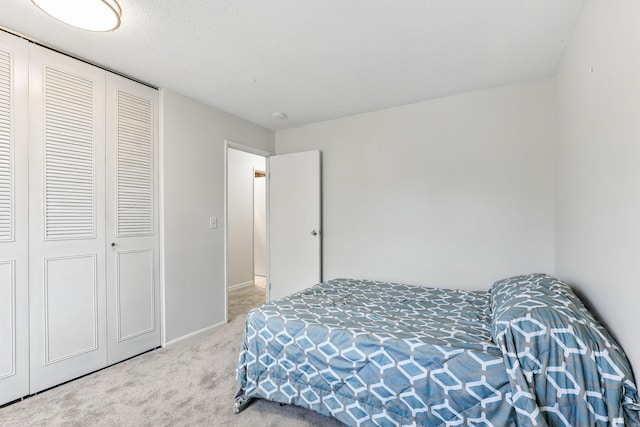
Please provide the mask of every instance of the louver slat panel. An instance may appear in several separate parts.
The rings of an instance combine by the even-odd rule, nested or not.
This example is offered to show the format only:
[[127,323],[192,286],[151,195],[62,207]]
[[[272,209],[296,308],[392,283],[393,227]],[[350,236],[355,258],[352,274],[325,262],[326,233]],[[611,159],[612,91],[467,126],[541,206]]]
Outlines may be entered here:
[[96,237],[95,164],[94,129],[94,86],[93,81],[50,68],[45,68],[45,220],[45,239],[50,240],[73,239],[91,239]]
[[117,97],[117,170],[116,199],[117,235],[122,237],[145,236],[153,234],[153,193],[152,110],[152,104],[149,100],[137,97],[118,90]]
[[0,242],[14,241],[14,214],[13,193],[14,189],[13,174],[13,147],[12,118],[11,114],[12,110],[12,58],[9,52],[0,50]]

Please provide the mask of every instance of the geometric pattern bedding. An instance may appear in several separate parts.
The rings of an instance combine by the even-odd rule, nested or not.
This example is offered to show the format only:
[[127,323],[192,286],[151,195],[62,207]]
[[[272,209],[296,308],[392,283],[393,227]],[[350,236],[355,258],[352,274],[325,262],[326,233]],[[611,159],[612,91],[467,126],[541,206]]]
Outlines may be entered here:
[[[331,280],[285,298],[270,302],[250,312],[247,318],[237,372],[240,389],[236,398],[237,408],[255,397],[308,408],[353,426],[423,426],[598,425],[635,424],[639,413],[637,392],[624,354],[569,290],[546,275],[531,275],[498,282],[487,292],[440,289],[349,279]],[[570,320],[570,327],[557,328],[555,323],[543,331],[536,317],[544,306],[552,306],[550,318],[563,317]],[[550,349],[542,344],[547,337],[556,342],[562,356],[536,355],[534,351]],[[577,325],[585,325],[603,347],[590,351],[592,337],[584,338],[571,333],[579,329]],[[577,354],[591,361],[576,371]],[[540,289],[552,284],[549,292]]]
[[640,425],[638,397],[630,366],[622,350],[611,336],[584,306],[568,285],[548,275],[535,274],[507,279],[495,283],[490,291],[492,304],[492,335],[505,356],[505,363],[513,392],[512,403],[518,414],[519,422],[524,425],[620,425]]

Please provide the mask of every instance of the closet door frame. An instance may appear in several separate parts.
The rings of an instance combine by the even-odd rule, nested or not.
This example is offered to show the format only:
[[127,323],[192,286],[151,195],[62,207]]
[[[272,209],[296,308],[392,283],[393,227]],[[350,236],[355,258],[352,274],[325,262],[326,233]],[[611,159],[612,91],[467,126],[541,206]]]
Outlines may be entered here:
[[0,59],[5,72],[7,69],[10,75],[2,74],[2,106],[8,106],[8,111],[3,111],[0,115],[0,176],[0,207],[2,220],[0,238],[0,405],[22,397],[29,393],[29,329],[28,306],[28,157],[28,42],[0,31]]

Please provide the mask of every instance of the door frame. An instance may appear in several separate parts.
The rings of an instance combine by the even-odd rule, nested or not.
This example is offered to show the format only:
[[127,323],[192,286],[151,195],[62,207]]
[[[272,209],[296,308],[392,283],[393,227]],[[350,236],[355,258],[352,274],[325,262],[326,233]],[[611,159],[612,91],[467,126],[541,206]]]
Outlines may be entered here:
[[265,172],[267,176],[266,189],[266,251],[265,255],[266,269],[266,294],[268,299],[269,291],[269,279],[270,275],[269,266],[269,225],[270,221],[269,214],[269,184],[268,180],[269,174],[269,158],[276,153],[239,143],[225,138],[224,145],[224,210],[223,214],[224,234],[224,309],[224,323],[228,323],[228,297],[228,223],[228,150],[232,149],[260,156],[265,157]]

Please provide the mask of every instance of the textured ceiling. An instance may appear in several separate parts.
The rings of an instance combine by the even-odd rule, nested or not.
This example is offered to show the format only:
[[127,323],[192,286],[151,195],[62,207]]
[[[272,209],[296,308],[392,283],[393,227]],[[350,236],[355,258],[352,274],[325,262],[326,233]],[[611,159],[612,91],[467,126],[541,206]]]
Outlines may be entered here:
[[[70,27],[51,18],[32,5],[31,0],[0,0],[0,26],[55,48],[159,87],[165,87],[274,130],[479,89],[553,76],[585,0],[179,0],[119,0],[123,13],[121,27],[112,33],[94,33]],[[273,111],[285,112],[290,118],[281,122],[270,117]]]

